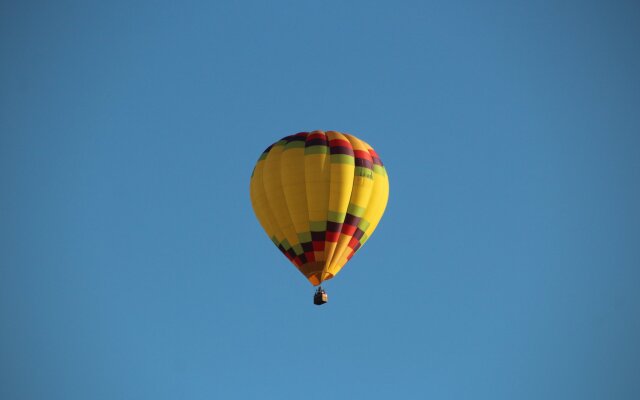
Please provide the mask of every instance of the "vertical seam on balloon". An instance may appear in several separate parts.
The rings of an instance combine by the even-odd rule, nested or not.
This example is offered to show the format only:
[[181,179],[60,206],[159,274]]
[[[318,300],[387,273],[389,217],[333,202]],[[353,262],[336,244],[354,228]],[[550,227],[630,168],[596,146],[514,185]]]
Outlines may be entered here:
[[[356,147],[364,147],[368,154],[365,143],[361,141],[353,136],[348,134],[344,134],[351,144],[351,145],[354,150],[354,162],[357,166],[358,159],[355,154]],[[338,266],[345,253],[349,248],[349,241],[340,250],[336,257],[333,258],[330,265],[330,269],[343,266]],[[351,234],[345,234],[344,230],[345,226],[343,223],[338,241],[338,245],[340,244],[344,237],[345,238],[351,239],[357,231],[357,223],[356,226],[356,230]],[[348,207],[355,203],[351,201],[354,199],[355,187],[355,181],[358,175],[354,173],[352,189]],[[364,204],[359,206],[365,210],[367,209],[371,201],[373,188],[371,188]],[[347,215],[350,215],[348,209],[347,210]],[[370,172],[373,176],[373,171]],[[372,180],[375,179],[372,175]],[[339,250],[336,247],[336,252]],[[364,166],[360,167],[364,169]],[[358,218],[359,223],[360,218]],[[345,221],[346,223],[346,216]]]
[[[294,247],[296,243],[297,237],[294,224],[292,219],[290,215],[290,211],[289,207],[287,203],[286,196],[284,192],[284,186],[282,178],[282,169],[283,158],[284,152],[286,148],[286,142],[280,154],[277,167],[281,194],[284,199],[284,204],[286,212],[284,214],[288,219],[282,222],[286,223],[281,228],[289,246],[288,252],[292,262],[297,268],[301,267],[296,264],[297,254]],[[287,237],[287,229],[284,228],[290,225],[293,232],[292,238],[295,240],[291,241]],[[282,139],[286,141],[293,135],[289,135]]]
[[[264,181],[264,172],[266,164],[262,166],[260,181],[256,182],[256,186],[261,186],[264,196],[265,216],[269,225],[273,231],[275,239],[271,238],[277,248],[286,256],[286,253],[281,241],[278,240],[278,236],[282,237],[284,240],[286,237],[276,222],[277,220],[273,214],[266,192]],[[257,163],[262,162],[264,163],[267,156],[273,146],[272,144],[264,151]],[[254,175],[253,179],[258,179]]]
[[[383,180],[382,184],[386,187],[386,198],[383,206],[379,211],[380,217],[375,221],[370,218],[367,221],[368,225],[362,232],[362,239],[360,240],[358,245],[355,249],[354,254],[359,250],[372,235],[381,220],[388,203],[389,189],[389,182],[386,170],[379,156],[373,148],[365,142],[363,142],[371,155],[374,163],[374,169],[377,164],[382,170],[382,174],[376,174],[374,171],[374,179],[377,177]],[[374,180],[374,189],[376,183]],[[367,235],[366,231],[370,231]]]
[[[296,229],[293,216],[291,212],[293,208],[289,202],[287,198],[286,192],[284,187],[284,183],[283,174],[284,172],[282,167],[283,159],[286,149],[287,144],[295,137],[299,137],[303,136],[306,143],[306,132],[300,132],[299,134],[287,136],[284,140],[286,140],[285,147],[282,152],[280,158],[280,178],[282,193],[285,201],[287,213],[290,222],[297,239],[299,243],[291,244],[292,248],[296,245],[299,244],[302,249],[302,243],[298,235],[297,229]],[[301,268],[306,262],[306,258],[305,253],[303,248],[301,253],[295,255],[299,260]],[[303,192],[305,197],[304,203],[306,208],[306,188]],[[304,157],[302,167],[304,172]],[[308,215],[308,209],[307,212]]]
[[[298,268],[298,267],[295,263],[295,258],[293,254],[292,248],[293,244],[288,241],[286,233],[284,228],[279,219],[275,217],[275,213],[273,209],[274,205],[270,203],[268,196],[265,196],[267,200],[267,204],[271,212],[274,217],[274,221],[276,226],[279,230],[282,236],[288,245],[287,249],[283,244],[281,250],[288,259]],[[277,168],[278,176],[280,176],[280,172],[282,159],[281,155],[277,162],[277,165],[274,165],[274,168]],[[275,146],[279,142],[286,139],[288,136],[274,143],[272,146]],[[273,153],[270,151],[265,160],[265,163]],[[264,183],[264,170],[263,173],[263,178],[262,182],[265,189],[265,193],[267,192],[266,187]],[[282,191],[282,183],[280,178],[280,188]],[[266,171],[266,163],[264,168]],[[284,193],[282,193],[282,194],[284,198]]]
[[331,260],[328,256],[327,251],[327,236],[328,232],[329,216],[331,200],[331,193],[332,171],[330,146],[329,144],[330,140],[329,136],[325,130],[324,135],[326,140],[327,152],[326,160],[327,164],[328,172],[328,186],[327,207],[326,206],[327,214],[325,217],[326,225],[325,223],[324,242],[324,247],[323,251],[324,255],[324,264],[320,273],[320,278],[319,276],[320,283],[324,282],[324,276],[329,265]]
[[[319,129],[308,133],[305,143],[305,160],[304,165],[305,177],[305,181],[308,182],[314,181],[307,175],[313,172],[307,170],[307,158],[319,153],[324,153],[325,157],[320,167],[330,167],[330,161],[328,157],[328,144],[325,133]],[[319,263],[323,261],[315,258],[316,248],[316,244],[321,244],[323,254],[326,241],[326,215],[323,221],[316,221],[312,216],[312,207],[311,203],[312,193],[308,192],[312,187],[305,184],[305,196],[307,203],[307,214],[309,223],[311,242],[311,251],[314,256],[314,262]],[[312,224],[325,221],[325,229],[321,232],[314,229],[316,227]],[[318,240],[317,234],[322,234],[322,240]],[[330,181],[325,184],[329,185]],[[328,203],[326,207],[328,211]],[[322,276],[320,276],[320,284]]]
[[[331,222],[332,229],[336,223],[335,229],[339,232],[341,231],[344,221],[341,210],[331,210],[332,191],[330,189],[327,221],[327,228],[325,242],[325,263],[321,275],[321,281],[327,272],[333,261],[338,242],[333,240],[331,243],[335,243],[335,246],[328,246],[329,228]],[[349,151],[353,156],[353,149],[348,139],[345,144],[343,139],[339,139],[342,133],[334,131],[328,131],[327,133],[330,155],[330,162],[332,168],[334,162],[332,156],[337,156],[334,158],[344,161],[349,155]],[[342,222],[330,221],[330,212],[337,213],[334,216],[336,220],[342,220]],[[334,178],[332,170],[334,169],[330,168],[330,188]],[[334,133],[339,135],[337,139],[331,139],[329,133]],[[349,200],[351,197],[351,192],[353,189],[353,180],[351,183],[351,190],[349,193]],[[332,250],[330,254],[328,252],[330,247]],[[336,233],[332,231],[331,234]],[[335,140],[336,142],[332,143]]]
[[[309,161],[308,157],[312,156],[318,149],[313,146],[318,146],[322,145],[323,139],[316,137],[321,134],[324,138],[324,132],[316,130],[308,133],[305,140],[304,153],[304,160],[303,164],[305,180],[305,191],[304,189],[305,200],[307,207],[307,221],[309,221],[309,246],[308,251],[313,257],[313,261],[307,260],[309,263],[313,262],[315,267],[320,262],[316,257],[316,249],[314,237],[315,230],[313,224],[319,222],[312,219],[311,212],[312,207],[311,202],[312,195],[309,191],[311,187],[307,184],[313,181],[310,175],[313,171],[307,170],[307,161]],[[309,277],[316,275],[307,276],[312,285],[315,283]]]

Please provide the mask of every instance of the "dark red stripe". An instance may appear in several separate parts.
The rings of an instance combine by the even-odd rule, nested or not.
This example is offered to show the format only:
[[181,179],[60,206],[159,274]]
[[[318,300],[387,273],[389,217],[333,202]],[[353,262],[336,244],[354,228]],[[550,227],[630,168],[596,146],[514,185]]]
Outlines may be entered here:
[[341,231],[342,223],[335,222],[331,221],[327,221],[327,233],[332,232],[339,232]]
[[307,137],[308,140],[319,139],[327,140],[326,135],[323,133],[310,133]]
[[345,218],[344,223],[346,225],[350,225],[354,227],[357,227],[358,223],[360,222],[361,218],[350,214],[347,214]]
[[373,169],[373,163],[371,160],[362,158],[357,158],[356,156],[355,161],[355,165],[361,167],[367,168],[369,169]]
[[297,135],[290,136],[286,138],[286,142],[288,143],[298,141],[306,141],[306,137],[304,136],[299,136],[299,134],[295,134]]
[[371,154],[372,158],[373,164],[383,166],[383,164],[381,160],[377,154],[373,149],[370,149],[369,152]]
[[290,248],[287,252],[292,259],[295,259],[296,255],[297,256],[294,250],[292,249],[294,248]]
[[325,238],[325,231],[320,232],[314,231],[311,232],[312,240],[314,242],[324,242]]
[[330,148],[330,154],[344,154],[352,156],[354,155],[353,151],[351,148],[340,146],[333,146],[331,147]]
[[353,235],[353,237],[359,240],[363,236],[364,232],[359,228],[358,228]]
[[309,147],[319,145],[323,146],[327,146],[327,141],[324,139],[319,139],[321,138],[316,139],[312,139],[310,140],[307,138],[305,147]]

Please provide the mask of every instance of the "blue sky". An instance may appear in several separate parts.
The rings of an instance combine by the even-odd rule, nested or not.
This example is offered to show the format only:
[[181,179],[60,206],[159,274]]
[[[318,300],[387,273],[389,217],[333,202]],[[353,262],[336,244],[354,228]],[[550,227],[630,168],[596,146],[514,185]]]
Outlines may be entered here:
[[[0,11],[0,399],[180,399],[259,398],[637,399],[640,391],[640,156],[640,7],[630,1],[351,2],[299,1],[105,2],[2,2]],[[387,166],[391,187],[389,207],[374,236],[337,278],[327,284],[331,302],[322,308],[311,305],[312,288],[270,242],[253,216],[248,193],[250,173],[261,150],[284,135],[314,129],[347,131],[371,143]]]

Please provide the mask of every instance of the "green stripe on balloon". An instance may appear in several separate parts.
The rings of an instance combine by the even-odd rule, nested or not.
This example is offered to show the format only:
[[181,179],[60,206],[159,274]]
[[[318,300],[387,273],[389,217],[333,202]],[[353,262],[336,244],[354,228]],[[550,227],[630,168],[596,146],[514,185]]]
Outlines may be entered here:
[[340,154],[333,154],[330,156],[330,160],[332,164],[345,164],[354,165],[354,157],[350,155]]
[[329,147],[325,145],[314,145],[316,146],[305,147],[305,155],[321,154],[325,154],[329,153]]

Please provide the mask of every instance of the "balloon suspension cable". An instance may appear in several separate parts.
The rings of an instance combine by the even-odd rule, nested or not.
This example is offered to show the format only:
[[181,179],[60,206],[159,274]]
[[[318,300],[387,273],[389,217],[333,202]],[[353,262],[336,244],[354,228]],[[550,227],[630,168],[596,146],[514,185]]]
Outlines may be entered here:
[[314,304],[317,305],[321,305],[327,303],[328,299],[326,292],[322,287],[323,286],[319,285],[314,294]]

